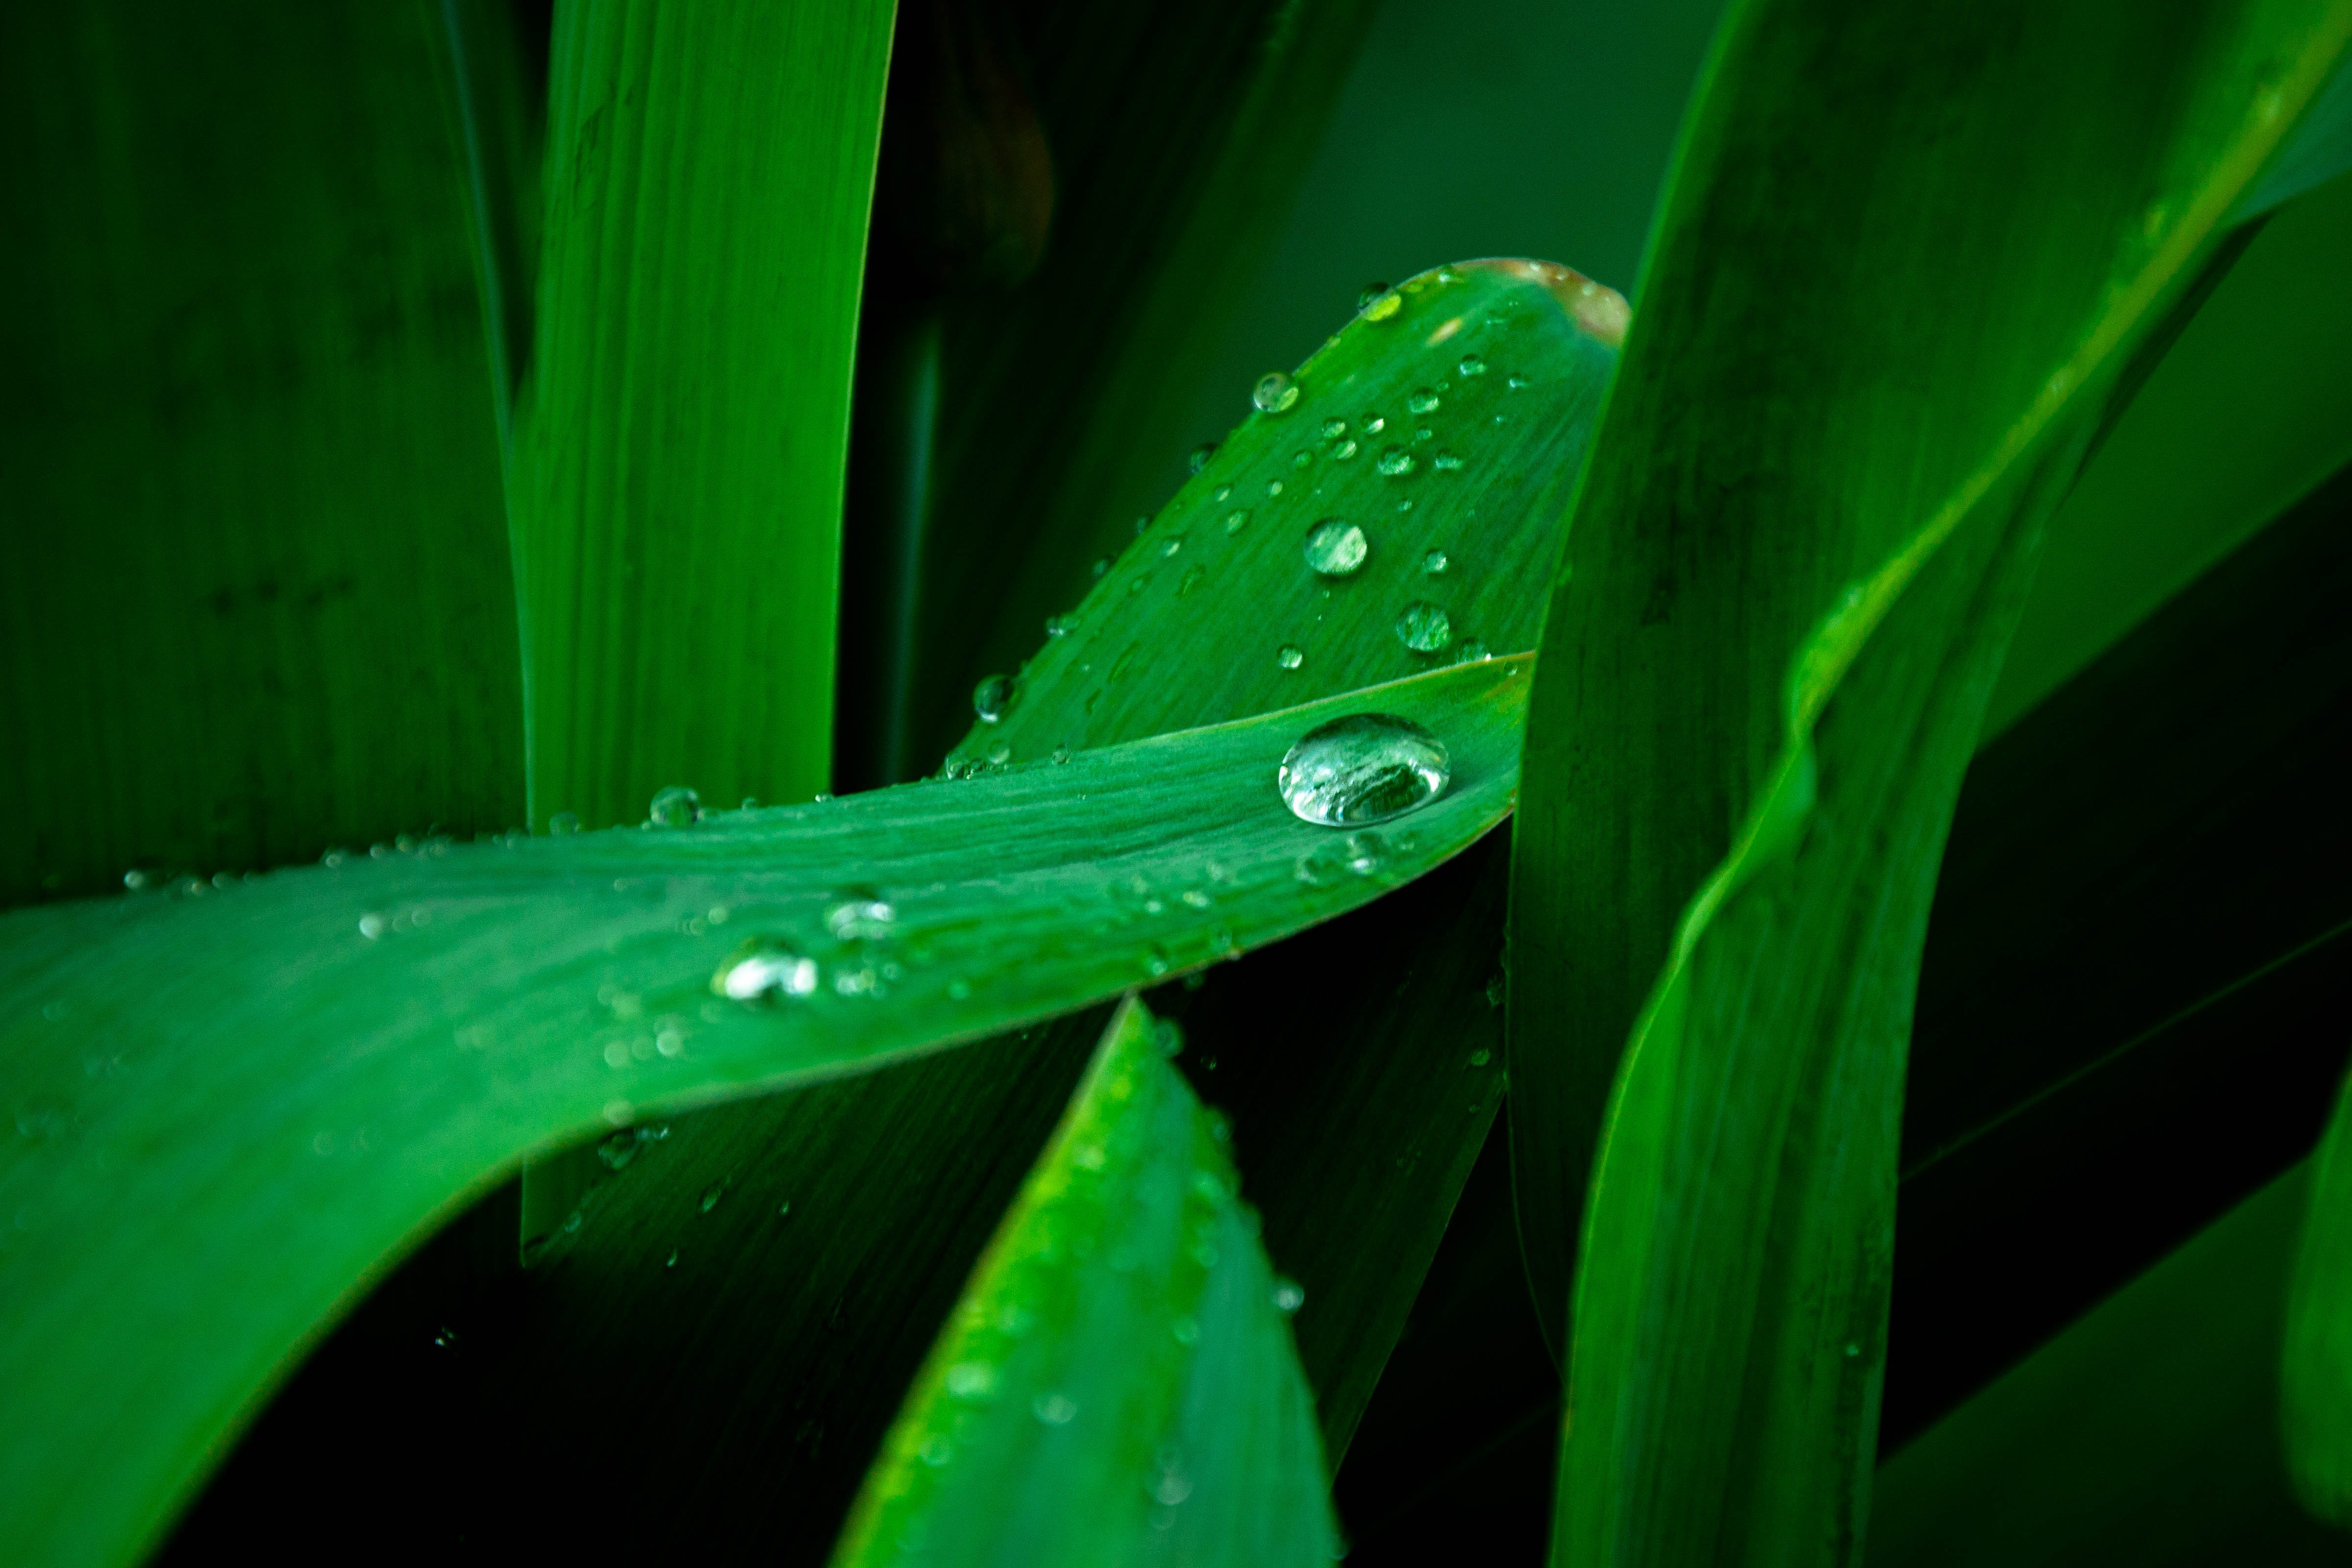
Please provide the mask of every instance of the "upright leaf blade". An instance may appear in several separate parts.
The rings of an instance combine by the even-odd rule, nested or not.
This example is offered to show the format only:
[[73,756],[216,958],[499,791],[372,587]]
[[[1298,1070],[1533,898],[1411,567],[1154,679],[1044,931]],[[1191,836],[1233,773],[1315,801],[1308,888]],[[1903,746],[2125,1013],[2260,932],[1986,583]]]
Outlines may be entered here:
[[1224,1121],[1206,1111],[1164,1059],[1150,1014],[1130,999],[1114,1018],[1066,1117],[1008,1214],[917,1382],[852,1514],[834,1561],[842,1567],[904,1562],[1065,1563],[1139,1561],[1255,1564],[1328,1563],[1337,1545],[1312,1406],[1250,1212],[1237,1202]]
[[659,787],[690,784],[715,800],[804,798],[827,787],[840,511],[859,289],[892,10],[888,0],[814,8],[649,7],[583,0],[559,11],[551,71],[545,230],[532,379],[520,409],[513,510],[534,825],[570,810],[590,826],[638,821]]
[[1554,1553],[1563,1563],[1853,1559],[1860,1550],[1882,1341],[1903,1049],[1928,893],[1954,793],[2030,567],[2037,527],[2066,486],[2122,359],[2208,253],[2228,213],[2352,37],[2352,6],[2265,4],[2171,8],[2119,36],[2105,8],[1941,6],[1896,14],[1794,0],[1741,6],[1727,21],[1690,125],[1642,289],[1643,306],[1586,481],[1547,633],[1514,879],[1513,1145],[1529,1267],[1549,1321],[1570,1325],[1570,1395]]
[[0,19],[0,123],[16,153],[0,171],[0,211],[12,240],[0,254],[0,388],[11,565],[0,577],[0,721],[13,752],[0,777],[0,903],[120,888],[126,870],[236,874],[406,832],[502,830],[521,819],[521,707],[497,441],[458,145],[442,109],[434,22],[419,5],[322,7],[280,0],[198,10],[111,4],[10,8]]

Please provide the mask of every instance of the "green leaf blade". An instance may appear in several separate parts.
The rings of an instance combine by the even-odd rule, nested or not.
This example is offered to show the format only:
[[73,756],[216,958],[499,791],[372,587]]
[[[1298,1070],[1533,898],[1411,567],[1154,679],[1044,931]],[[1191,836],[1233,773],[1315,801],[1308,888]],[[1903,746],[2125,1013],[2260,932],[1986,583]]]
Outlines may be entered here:
[[[207,1467],[219,1439],[337,1303],[452,1205],[527,1154],[648,1113],[862,1069],[1046,1016],[1287,934],[1436,865],[1501,821],[1513,798],[1525,660],[1496,660],[1252,721],[961,782],[908,786],[816,806],[728,815],[684,830],[619,831],[458,848],[279,874],[232,891],[64,905],[0,920],[0,1053],[22,1135],[0,1147],[0,1200],[16,1221],[0,1256],[0,1366],[21,1417],[0,1451],[0,1544],[28,1560],[120,1562],[150,1537]],[[1343,837],[1293,817],[1275,789],[1275,767],[1298,734],[1327,718],[1368,709],[1412,716],[1448,740],[1454,765],[1447,794],[1390,827],[1372,874],[1302,882],[1297,864]],[[709,983],[747,937],[784,939],[822,964],[823,991],[765,1011],[714,996]],[[895,906],[887,941],[833,940],[828,910],[862,887]],[[1135,876],[1203,895],[1151,911],[1119,901]]]
[[2352,16],[2342,5],[2178,10],[2118,47],[2109,17],[2090,8],[1885,14],[1796,4],[1746,5],[1726,25],[1661,221],[1629,353],[1579,503],[1535,701],[1513,895],[1514,1164],[1528,1262],[1548,1321],[1569,1327],[1570,1411],[1554,1536],[1556,1562],[1850,1561],[1860,1552],[1884,1321],[1904,1041],[1932,880],[1953,800],[2047,514],[2068,486],[2121,363],[2210,254],[2229,209],[2340,56]]
[[915,1386],[856,1508],[834,1561],[844,1567],[911,1560],[1051,1563],[1162,1560],[1210,1563],[1328,1563],[1337,1543],[1311,1404],[1251,1215],[1238,1204],[1223,1122],[1205,1110],[1161,1055],[1149,1013],[1131,1000],[1117,1014],[1067,1114],[1004,1221]]

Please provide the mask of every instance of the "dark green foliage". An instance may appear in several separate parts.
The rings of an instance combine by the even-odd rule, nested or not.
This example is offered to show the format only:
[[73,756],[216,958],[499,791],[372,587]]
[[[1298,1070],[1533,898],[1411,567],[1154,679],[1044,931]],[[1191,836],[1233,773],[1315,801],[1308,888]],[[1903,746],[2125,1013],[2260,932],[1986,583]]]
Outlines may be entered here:
[[321,6],[256,2],[219,7],[11,6],[0,23],[8,156],[0,189],[9,241],[0,269],[6,396],[0,422],[9,564],[0,578],[0,715],[13,759],[0,773],[0,901],[118,889],[124,872],[235,874],[406,832],[501,830],[521,820],[521,714],[498,443],[460,152],[445,112],[437,28],[418,5]]

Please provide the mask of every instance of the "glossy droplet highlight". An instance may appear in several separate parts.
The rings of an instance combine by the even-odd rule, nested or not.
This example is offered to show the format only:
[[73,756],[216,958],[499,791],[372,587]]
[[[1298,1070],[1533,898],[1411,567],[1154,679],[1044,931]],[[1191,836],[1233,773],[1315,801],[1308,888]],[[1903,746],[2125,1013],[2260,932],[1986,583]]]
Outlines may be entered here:
[[1301,391],[1289,376],[1277,372],[1268,374],[1259,379],[1253,391],[1252,400],[1256,409],[1268,414],[1285,413],[1297,403]]
[[1250,515],[1246,510],[1237,510],[1226,515],[1223,521],[1223,531],[1229,537],[1239,533],[1247,526]]
[[1378,462],[1378,470],[1385,476],[1399,477],[1411,473],[1415,466],[1415,459],[1412,453],[1401,447],[1391,446],[1384,450]]
[[842,890],[828,908],[824,917],[826,928],[835,938],[845,941],[880,941],[891,936],[896,921],[896,907],[874,889],[852,888]]
[[1204,468],[1217,449],[1215,443],[1210,442],[1196,447],[1188,456],[1188,466],[1191,472],[1197,474]]
[[1318,826],[1353,826],[1386,821],[1411,812],[1443,793],[1451,778],[1448,750],[1429,729],[1396,715],[1357,714],[1333,721],[1310,731],[1293,745],[1278,768],[1277,782],[1282,798],[1297,817]]
[[661,790],[654,796],[649,808],[649,821],[655,827],[676,828],[692,826],[699,816],[698,795],[691,789],[681,786],[670,786]]
[[1362,317],[1369,321],[1379,322],[1393,319],[1402,310],[1402,298],[1391,289],[1377,295],[1362,307]]
[[819,976],[817,963],[776,939],[758,938],[745,942],[714,976],[711,988],[718,994],[743,1003],[771,1002],[808,996],[815,991]]
[[1001,721],[1009,709],[1013,692],[1013,683],[1010,678],[997,673],[984,678],[974,688],[972,700],[975,714],[983,722],[992,724]]
[[1434,411],[1441,405],[1441,400],[1437,393],[1431,388],[1424,387],[1414,390],[1408,397],[1408,409],[1415,415],[1425,415]]
[[1360,311],[1365,310],[1382,295],[1389,292],[1390,285],[1384,282],[1373,282],[1366,284],[1360,291],[1356,305]]
[[1443,472],[1459,472],[1465,466],[1464,460],[1456,455],[1441,452],[1434,457],[1433,463],[1433,469]]
[[1337,418],[1328,418],[1321,423],[1318,428],[1320,436],[1326,439],[1337,439],[1347,433],[1347,425],[1344,420]]
[[1395,634],[1407,648],[1416,652],[1430,653],[1442,650],[1451,642],[1452,635],[1449,618],[1442,607],[1425,601],[1415,601],[1402,611],[1393,626]]
[[1303,665],[1305,656],[1303,650],[1295,644],[1284,644],[1276,651],[1276,659],[1280,668],[1286,670],[1296,670]]
[[1464,354],[1458,363],[1457,369],[1464,377],[1474,377],[1485,374],[1487,369],[1486,363],[1478,354]]
[[1446,552],[1441,549],[1430,549],[1423,556],[1422,568],[1425,574],[1433,575],[1443,574],[1449,568],[1450,561]]
[[1461,644],[1455,654],[1455,663],[1471,663],[1486,661],[1493,657],[1490,649],[1482,640],[1472,638]]
[[1278,1277],[1274,1279],[1271,1295],[1273,1303],[1278,1311],[1286,1316],[1295,1313],[1303,1304],[1305,1298],[1304,1287],[1286,1277]]
[[1325,577],[1345,577],[1360,569],[1369,553],[1369,543],[1360,528],[1339,518],[1328,518],[1317,524],[1307,536],[1305,546],[1305,560],[1314,572]]

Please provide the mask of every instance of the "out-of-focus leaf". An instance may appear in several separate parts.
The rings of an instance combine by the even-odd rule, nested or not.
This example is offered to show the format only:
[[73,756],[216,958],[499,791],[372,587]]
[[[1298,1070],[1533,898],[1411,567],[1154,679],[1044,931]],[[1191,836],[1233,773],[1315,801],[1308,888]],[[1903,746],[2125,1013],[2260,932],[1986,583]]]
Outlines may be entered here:
[[2294,1239],[2311,1181],[2301,1165],[2242,1203],[2091,1311],[1890,1459],[1875,1480],[1868,1563],[1878,1568],[2037,1568],[2042,1565],[2245,1563],[2278,1568],[2342,1563],[2344,1542],[2295,1509],[2280,1449],[2276,1373]]
[[2296,1494],[2312,1512],[2344,1528],[2352,1528],[2352,1080],[2339,1094],[2334,1121],[2313,1163],[2308,1213],[2304,1222],[2288,1303],[2282,1412],[2289,1467]]
[[860,281],[890,29],[891,0],[814,7],[652,7],[584,0],[559,9],[551,69],[545,224],[533,365],[517,411],[512,499],[533,825],[568,810],[592,826],[635,820],[656,789],[688,783],[719,798],[804,798],[828,786],[839,523]]
[[1948,817],[2039,537],[2132,350],[2210,255],[2230,210],[2336,66],[2352,29],[2352,5],[2178,5],[2119,36],[2105,7],[1943,5],[1894,12],[1792,0],[1739,5],[1727,22],[1688,130],[1641,289],[1644,307],[1587,476],[1549,620],[1514,879],[1513,1132],[1522,1229],[1541,1308],[1570,1331],[1569,1398],[1553,1552],[1562,1563],[1856,1559],[1860,1552],[1882,1359],[1903,1059],[1920,943]]
[[462,154],[443,113],[432,21],[419,5],[342,7],[249,0],[225,7],[11,6],[0,19],[0,121],[12,152],[0,176],[7,244],[0,257],[0,471],[7,474],[9,566],[0,576],[0,721],[12,757],[0,777],[0,902],[101,890],[131,868],[216,874],[311,859],[327,847],[426,830],[503,829],[522,818],[521,710],[497,437],[471,251]]
[[2352,170],[2352,69],[2341,66],[2302,118],[2294,134],[2279,150],[2257,184],[2242,197],[2232,217],[2242,221],[2258,216]]
[[[1279,713],[959,782],[909,786],[817,806],[717,816],[694,826],[522,840],[285,873],[230,891],[65,905],[0,920],[0,1062],[20,1136],[0,1146],[0,1203],[16,1219],[0,1257],[0,1369],[16,1417],[0,1448],[0,1549],[20,1561],[120,1562],[152,1536],[248,1404],[349,1289],[451,1205],[528,1152],[656,1110],[847,1072],[1011,1026],[1231,955],[1360,904],[1444,859],[1498,823],[1514,799],[1525,659],[1464,667]],[[1451,787],[1377,837],[1307,824],[1283,805],[1275,770],[1299,735],[1333,717],[1372,710],[1424,723],[1451,751]]]
[[2352,255],[2352,180],[2342,180],[2294,201],[2269,217],[2125,408],[2052,520],[2033,585],[1987,709],[1980,742],[1986,743],[2352,458],[2352,297],[2335,284],[2345,257]]
[[1311,1399],[1284,1320],[1286,1285],[1271,1274],[1253,1213],[1238,1201],[1225,1121],[1207,1111],[1163,1057],[1173,1040],[1132,1000],[1118,1012],[1063,1121],[1005,1218],[915,1384],[847,1524],[834,1561],[844,1565],[908,1562],[1047,1564],[1137,1561],[1250,1564],[1328,1563],[1337,1545]]

